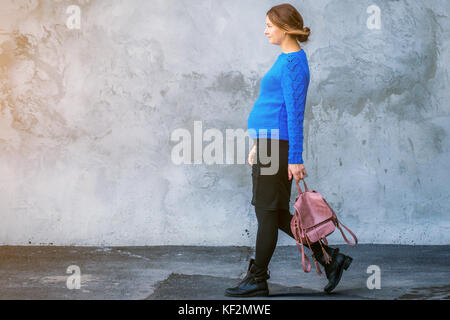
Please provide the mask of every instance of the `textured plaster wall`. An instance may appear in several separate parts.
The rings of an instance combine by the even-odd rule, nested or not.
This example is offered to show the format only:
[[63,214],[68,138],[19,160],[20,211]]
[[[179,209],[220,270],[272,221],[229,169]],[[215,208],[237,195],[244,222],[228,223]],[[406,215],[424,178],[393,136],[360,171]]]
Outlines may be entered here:
[[[247,117],[258,95],[261,78],[280,53],[280,48],[269,43],[264,33],[266,10],[280,2],[271,1],[203,0],[94,0],[90,1],[0,0],[0,244],[113,245],[254,245],[257,225],[251,199],[251,168],[244,164],[173,164],[170,154],[175,143],[170,141],[171,133],[178,128],[186,128],[193,133],[194,121],[202,121],[203,129],[246,129]],[[356,233],[361,243],[450,244],[450,188],[449,1],[403,1],[311,0],[290,2],[298,8],[312,33],[309,43],[302,45],[310,59],[311,81],[306,108],[304,155],[308,186],[322,193],[345,224]],[[65,23],[72,14],[65,12],[70,5],[78,5],[81,10],[81,29],[69,29]],[[381,29],[369,29],[367,8],[375,3],[380,9]],[[280,231],[279,245],[294,243]],[[334,243],[344,243],[337,230],[329,239]],[[292,202],[298,192],[293,185]]]

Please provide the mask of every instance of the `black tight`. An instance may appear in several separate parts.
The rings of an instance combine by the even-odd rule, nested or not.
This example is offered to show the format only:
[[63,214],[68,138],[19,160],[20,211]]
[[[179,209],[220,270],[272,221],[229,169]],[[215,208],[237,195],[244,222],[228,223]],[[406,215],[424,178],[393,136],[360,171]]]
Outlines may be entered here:
[[[289,210],[268,210],[255,207],[255,210],[258,222],[258,227],[256,243],[255,263],[258,267],[267,268],[276,246],[278,238],[278,229],[280,229],[294,239],[295,239],[292,233],[290,225],[293,215],[290,214]],[[321,257],[323,254],[319,241],[311,244],[312,251],[313,251],[316,258]],[[326,250],[327,247],[324,243],[323,246]],[[304,247],[309,249],[308,245],[304,245]]]

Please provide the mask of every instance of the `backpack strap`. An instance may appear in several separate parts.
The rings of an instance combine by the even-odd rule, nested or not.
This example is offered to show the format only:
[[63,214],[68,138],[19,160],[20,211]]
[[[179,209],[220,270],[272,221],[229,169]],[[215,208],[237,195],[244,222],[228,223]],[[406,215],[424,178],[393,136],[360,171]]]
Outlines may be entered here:
[[[339,222],[338,218],[333,209],[328,203],[325,198],[322,198],[331,210],[333,213],[333,219],[335,223],[335,224],[340,231],[345,241],[351,246],[356,246],[357,244],[357,239],[354,233],[348,228],[345,225]],[[355,241],[355,243],[350,243],[348,239],[346,237],[342,229],[339,224],[342,224],[342,225],[353,237]]]
[[[345,241],[351,246],[356,246],[358,241],[354,233],[348,228],[345,225],[336,220],[336,225],[340,231]],[[342,224],[342,225],[353,237],[355,241],[354,243],[351,243],[346,237],[342,229],[339,224]]]
[[[301,245],[301,249],[298,242],[298,240],[296,243],[298,248],[302,255],[302,262],[303,270],[308,273],[311,271],[311,265],[308,258],[305,254],[303,244],[300,238]],[[306,270],[305,263],[305,259],[306,259],[308,266],[308,267]]]
[[[311,268],[311,265],[307,256],[305,255],[303,243],[301,234],[300,233],[300,228],[302,232],[303,231],[301,222],[301,218],[299,213],[298,210],[295,210],[293,219],[295,219],[295,225],[294,236],[296,240],[296,244],[298,249],[301,253],[302,257],[302,262],[303,270],[306,272],[310,272]],[[308,269],[306,268],[305,263],[305,257],[308,265]],[[301,247],[300,248],[299,241],[301,245]]]
[[[301,248],[302,258],[302,262],[303,268],[305,272],[310,272],[311,268],[311,265],[307,256],[305,255],[303,245],[302,239],[301,235],[297,235],[300,240],[302,246]],[[311,250],[311,245],[305,231],[303,227],[300,213],[296,210],[295,214],[296,214],[299,219],[300,227],[301,228],[307,242],[310,252],[313,252],[312,248]],[[322,274],[321,270],[315,257],[313,253],[312,255],[318,276]],[[308,264],[308,271],[306,271],[305,266],[304,260],[305,256]],[[297,248],[298,246],[298,241],[297,243]]]

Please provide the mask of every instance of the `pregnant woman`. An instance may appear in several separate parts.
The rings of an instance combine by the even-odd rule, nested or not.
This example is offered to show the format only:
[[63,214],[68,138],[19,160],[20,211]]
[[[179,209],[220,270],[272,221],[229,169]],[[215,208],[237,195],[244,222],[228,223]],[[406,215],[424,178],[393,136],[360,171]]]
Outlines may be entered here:
[[[299,12],[290,4],[282,4],[272,8],[267,12],[265,34],[269,39],[270,43],[279,45],[282,51],[271,68],[262,79],[260,93],[248,118],[248,127],[250,136],[255,142],[249,156],[249,162],[252,167],[253,197],[251,203],[255,208],[258,224],[255,253],[255,258],[250,260],[245,278],[239,282],[237,286],[225,290],[225,295],[237,297],[258,296],[267,296],[269,292],[267,281],[270,277],[268,266],[277,243],[279,229],[295,239],[291,231],[290,224],[292,218],[289,209],[292,181],[293,177],[298,183],[306,174],[302,156],[303,146],[303,123],[306,98],[310,79],[309,68],[306,54],[297,41],[306,42],[311,30],[303,25],[303,19]],[[343,270],[344,261],[351,258],[340,253],[338,248],[334,249],[322,243],[316,242],[311,245],[314,256],[324,268],[329,282],[323,290],[328,293],[335,288],[340,280]],[[324,251],[332,260],[325,263]],[[276,173],[266,173],[271,167]],[[267,159],[271,160],[268,164]]]

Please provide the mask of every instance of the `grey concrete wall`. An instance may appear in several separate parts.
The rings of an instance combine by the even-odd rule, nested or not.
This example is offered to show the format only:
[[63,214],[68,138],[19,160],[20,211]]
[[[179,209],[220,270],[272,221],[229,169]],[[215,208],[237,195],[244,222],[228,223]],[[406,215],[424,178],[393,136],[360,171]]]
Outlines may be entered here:
[[[194,121],[201,121],[204,130],[246,129],[248,115],[259,92],[260,80],[280,52],[280,48],[269,43],[264,35],[265,13],[276,1],[136,0],[32,1],[0,0],[0,244],[115,245],[254,245],[257,225],[251,201],[251,168],[245,164],[174,164],[171,155],[174,144],[169,137],[178,128],[186,128],[193,133]],[[309,58],[311,78],[306,110],[304,155],[308,187],[322,193],[345,224],[356,233],[361,243],[427,244],[450,244],[450,173],[449,42],[449,1],[310,1],[290,1],[298,8],[312,32],[310,42],[303,46]],[[380,29],[369,29],[367,22],[373,14],[366,11],[373,3],[380,8]],[[79,5],[81,29],[69,29],[74,22],[72,11],[65,12],[70,5]],[[279,245],[294,243],[280,231]],[[335,243],[344,243],[337,231],[328,239]],[[298,192],[293,185],[292,201]]]

